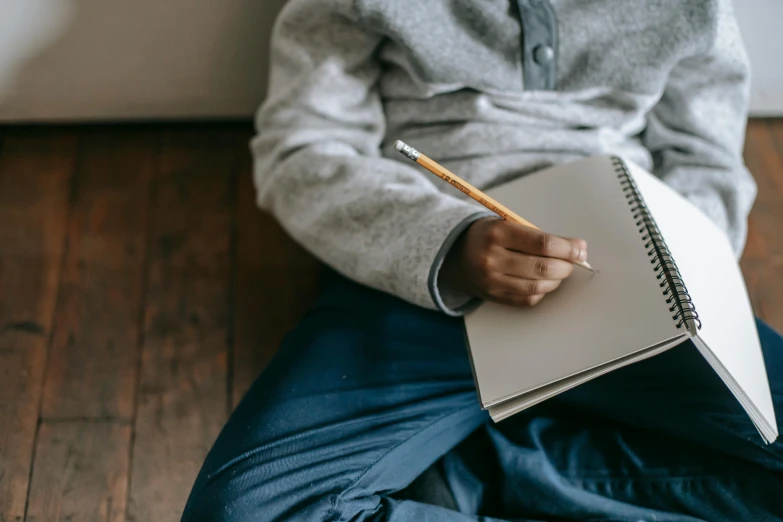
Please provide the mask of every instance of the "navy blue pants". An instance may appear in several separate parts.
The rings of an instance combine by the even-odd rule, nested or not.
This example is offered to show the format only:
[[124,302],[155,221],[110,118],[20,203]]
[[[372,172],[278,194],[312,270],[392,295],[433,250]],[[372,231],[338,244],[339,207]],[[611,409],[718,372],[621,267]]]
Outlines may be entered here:
[[[783,443],[765,445],[737,401],[689,342],[656,357],[608,374],[496,424],[480,409],[464,344],[461,320],[423,309],[332,275],[315,306],[285,340],[278,354],[236,408],[207,457],[188,500],[182,520],[186,522],[295,521],[473,521],[477,520],[682,521],[752,521],[783,520]],[[776,410],[783,417],[783,339],[760,321],[759,329]],[[454,505],[449,508],[416,500],[407,493],[414,478],[438,468]]]

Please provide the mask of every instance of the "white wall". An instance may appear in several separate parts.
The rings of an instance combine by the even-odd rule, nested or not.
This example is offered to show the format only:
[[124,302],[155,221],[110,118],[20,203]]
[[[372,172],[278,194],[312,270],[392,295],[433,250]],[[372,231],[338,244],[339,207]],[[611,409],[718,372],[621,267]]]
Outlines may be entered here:
[[754,115],[763,116],[783,116],[783,0],[735,0],[735,11],[751,61],[753,78],[751,98],[751,110]]
[[[72,120],[225,117],[250,117],[262,99],[265,84],[268,33],[278,9],[286,0],[0,0],[0,121]],[[783,114],[783,0],[736,0],[736,9],[754,68],[753,114]]]
[[118,118],[245,117],[251,114],[262,99],[265,84],[269,31],[283,0],[0,0],[0,121],[19,120],[50,120]]

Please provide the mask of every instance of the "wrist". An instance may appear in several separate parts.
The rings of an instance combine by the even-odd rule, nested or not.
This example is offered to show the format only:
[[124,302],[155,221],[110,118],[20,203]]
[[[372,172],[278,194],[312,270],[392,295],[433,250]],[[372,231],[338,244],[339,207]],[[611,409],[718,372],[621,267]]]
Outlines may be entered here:
[[481,211],[470,215],[454,227],[449,235],[443,242],[432,265],[428,282],[432,298],[438,309],[449,315],[456,316],[462,315],[471,302],[475,300],[476,292],[466,291],[466,282],[464,257],[468,250],[467,232],[475,222],[490,215],[488,211]]
[[472,293],[468,291],[465,274],[466,264],[464,261],[465,257],[465,248],[469,231],[480,221],[487,218],[482,218],[470,224],[470,225],[463,230],[454,242],[444,258],[439,274],[438,281],[439,287],[443,288],[447,288],[454,292],[464,293],[472,296]]

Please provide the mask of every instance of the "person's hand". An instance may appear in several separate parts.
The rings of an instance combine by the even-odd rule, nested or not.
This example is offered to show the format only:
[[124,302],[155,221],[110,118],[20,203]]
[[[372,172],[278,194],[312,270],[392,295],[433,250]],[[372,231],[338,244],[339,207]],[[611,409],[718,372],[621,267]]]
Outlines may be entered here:
[[506,220],[489,217],[480,219],[470,225],[461,235],[447,254],[439,275],[440,281],[454,289],[482,299],[514,306],[533,306],[542,300],[545,295],[555,290],[573,271],[575,262],[587,260],[587,244],[584,240],[559,237]]

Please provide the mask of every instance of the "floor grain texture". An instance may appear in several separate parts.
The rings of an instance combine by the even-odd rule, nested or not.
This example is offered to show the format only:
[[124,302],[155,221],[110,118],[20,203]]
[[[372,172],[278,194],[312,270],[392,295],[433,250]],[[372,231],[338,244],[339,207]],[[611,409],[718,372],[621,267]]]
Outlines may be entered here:
[[[257,210],[247,144],[253,132],[249,124],[218,124],[0,128],[0,420],[0,522],[120,521],[177,521],[203,458],[228,415],[314,298],[319,278],[319,264],[288,237],[272,218]],[[750,220],[748,242],[741,262],[756,313],[781,331],[783,326],[783,120],[752,120],[748,128],[744,157],[760,188]]]

